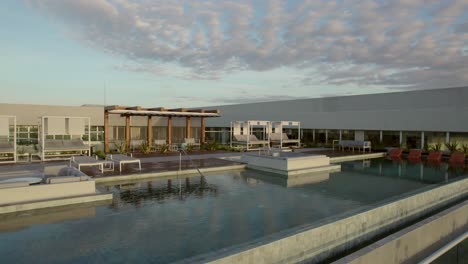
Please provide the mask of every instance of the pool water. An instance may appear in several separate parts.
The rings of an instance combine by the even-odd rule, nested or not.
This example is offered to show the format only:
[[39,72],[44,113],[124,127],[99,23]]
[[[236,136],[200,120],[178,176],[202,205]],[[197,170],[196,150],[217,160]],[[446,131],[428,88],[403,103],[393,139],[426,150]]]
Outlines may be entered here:
[[450,169],[447,165],[433,166],[396,162],[380,159],[342,163],[342,172],[312,174],[297,178],[283,179],[269,174],[248,170],[204,176],[165,178],[103,186],[99,187],[114,193],[114,201],[109,205],[58,211],[53,213],[28,215],[0,219],[0,253],[3,263],[145,263],[169,263],[249,242],[270,235],[307,224],[319,223],[359,209],[366,208],[430,186],[435,186],[465,175],[465,169]]

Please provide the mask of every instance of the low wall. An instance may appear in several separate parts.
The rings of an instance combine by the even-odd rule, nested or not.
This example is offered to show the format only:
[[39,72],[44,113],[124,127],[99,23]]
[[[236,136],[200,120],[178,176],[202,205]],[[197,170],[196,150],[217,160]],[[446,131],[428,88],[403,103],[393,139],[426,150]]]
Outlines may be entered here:
[[301,170],[316,167],[321,167],[330,165],[330,158],[324,155],[313,155],[293,157],[279,157],[256,155],[251,153],[242,155],[241,161],[258,167],[263,167],[283,171]]
[[330,158],[330,162],[332,163],[336,163],[350,161],[361,160],[377,158],[385,157],[386,155],[385,151],[380,153],[360,154],[346,156],[334,157]]
[[[127,175],[111,176],[102,177],[94,178],[94,180],[97,184],[115,182],[126,181],[130,181],[154,178],[170,177],[180,175],[188,175],[195,174],[199,175],[198,169],[186,169],[188,170],[176,171],[169,171],[153,173],[143,173]],[[241,170],[246,168],[246,165],[242,164],[238,165],[223,166],[208,168],[198,168],[203,173],[221,172],[233,170]]]
[[80,181],[82,182],[77,182],[54,184],[46,184],[34,185],[23,187],[0,189],[0,206],[43,200],[47,200],[59,198],[78,196],[96,193],[95,185],[95,181]]
[[464,197],[468,194],[468,179],[464,179],[435,188],[429,189],[410,196],[405,196],[396,201],[385,203],[380,206],[356,214],[329,219],[326,223],[304,226],[290,230],[241,246],[227,249],[191,259],[190,262],[233,263],[277,263],[306,261],[311,262],[318,262],[343,252],[390,230],[442,207],[457,199]]
[[379,263],[383,264],[404,263],[416,263],[440,248],[468,230],[468,200],[461,204],[457,205],[394,234],[371,245],[348,256],[333,263],[336,264],[343,264],[347,263],[354,264]]

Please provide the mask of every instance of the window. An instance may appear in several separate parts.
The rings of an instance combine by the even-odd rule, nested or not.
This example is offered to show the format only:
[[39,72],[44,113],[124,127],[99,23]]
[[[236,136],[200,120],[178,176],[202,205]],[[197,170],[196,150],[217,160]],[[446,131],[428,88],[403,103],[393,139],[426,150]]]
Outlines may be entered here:
[[22,145],[38,144],[38,126],[34,126],[20,125],[21,126],[17,126],[16,132],[17,140],[17,144]]

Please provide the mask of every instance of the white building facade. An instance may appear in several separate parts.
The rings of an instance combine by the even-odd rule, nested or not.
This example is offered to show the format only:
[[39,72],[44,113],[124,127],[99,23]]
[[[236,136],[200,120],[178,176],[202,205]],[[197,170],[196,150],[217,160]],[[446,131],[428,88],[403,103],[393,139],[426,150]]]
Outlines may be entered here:
[[[289,120],[300,121],[302,129],[301,138],[306,145],[326,145],[337,139],[371,140],[374,145],[379,145],[383,147],[402,146],[409,148],[426,148],[432,144],[458,143],[460,147],[468,144],[468,87],[451,88],[378,94],[306,99],[244,104],[204,107],[206,109],[221,109],[221,117],[207,120],[206,139],[228,144],[230,122],[234,120],[268,120],[272,121]],[[104,106],[63,106],[0,104],[0,115],[13,115],[17,117],[17,140],[19,144],[37,144],[38,122],[41,116],[85,116],[91,118],[91,140],[96,146],[104,140]],[[109,138],[117,141],[124,139],[125,118],[113,117],[110,121]],[[132,118],[131,140],[146,140],[146,118]],[[153,139],[165,139],[167,124],[166,118],[155,118],[153,122]],[[183,118],[174,121],[174,142],[181,142],[185,133],[185,122]],[[192,120],[192,135],[200,139],[200,128],[198,120]]]

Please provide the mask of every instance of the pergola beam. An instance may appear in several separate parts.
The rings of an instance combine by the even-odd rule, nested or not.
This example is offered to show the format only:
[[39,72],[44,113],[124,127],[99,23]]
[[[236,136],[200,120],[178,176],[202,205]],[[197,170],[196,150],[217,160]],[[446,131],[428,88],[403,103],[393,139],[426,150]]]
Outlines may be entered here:
[[147,116],[147,141],[149,146],[152,146],[153,136],[153,129],[152,122],[153,116],[162,117],[168,117],[167,126],[167,143],[172,145],[173,139],[173,117],[186,118],[186,132],[185,136],[188,138],[192,137],[191,130],[191,125],[192,117],[200,118],[201,128],[201,135],[200,142],[205,143],[206,139],[205,135],[206,129],[206,118],[216,117],[220,116],[220,110],[190,109],[185,108],[167,109],[163,107],[144,108],[140,106],[130,106],[132,107],[125,106],[114,105],[110,106],[106,106],[104,114],[104,146],[106,154],[110,151],[109,144],[109,135],[110,127],[109,122],[111,114],[118,115],[125,118],[125,142],[127,149],[130,149],[131,143],[131,116]]
[[148,116],[147,123],[147,144],[149,148],[151,148],[153,139],[152,138],[153,135],[151,134],[153,133],[152,130],[152,116]]
[[126,117],[125,135],[126,143],[126,150],[128,151],[130,149],[131,137],[131,122],[131,118],[128,114]]
[[104,151],[105,153],[109,153],[109,113],[110,112],[106,111],[104,113]]

